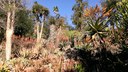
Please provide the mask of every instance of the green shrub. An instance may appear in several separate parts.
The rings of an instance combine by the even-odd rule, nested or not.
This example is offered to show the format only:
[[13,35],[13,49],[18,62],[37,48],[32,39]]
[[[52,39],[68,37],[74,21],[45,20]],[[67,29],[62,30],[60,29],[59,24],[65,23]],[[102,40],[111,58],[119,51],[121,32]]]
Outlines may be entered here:
[[85,70],[82,66],[82,64],[79,64],[75,66],[76,71],[79,72],[85,72]]

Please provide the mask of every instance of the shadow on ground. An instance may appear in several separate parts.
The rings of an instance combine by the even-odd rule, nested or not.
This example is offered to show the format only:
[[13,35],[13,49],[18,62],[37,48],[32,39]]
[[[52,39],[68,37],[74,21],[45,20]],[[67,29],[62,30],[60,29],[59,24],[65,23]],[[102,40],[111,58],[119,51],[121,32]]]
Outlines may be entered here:
[[111,52],[107,51],[104,49],[103,49],[99,52],[95,54],[95,55],[90,52],[92,51],[87,51],[84,49],[74,49],[72,50],[70,49],[66,51],[66,56],[71,59],[73,59],[79,61],[80,61],[80,64],[81,62],[83,69],[84,67],[85,72],[128,72],[128,49],[126,48],[127,49],[122,49],[122,52],[118,54],[112,54]]

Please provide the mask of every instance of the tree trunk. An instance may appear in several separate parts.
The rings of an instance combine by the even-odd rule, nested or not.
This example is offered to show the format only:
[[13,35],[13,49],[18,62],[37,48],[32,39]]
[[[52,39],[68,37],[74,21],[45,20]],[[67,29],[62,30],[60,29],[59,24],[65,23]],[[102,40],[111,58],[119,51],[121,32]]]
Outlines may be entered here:
[[41,29],[39,35],[40,41],[42,37],[43,28],[44,24],[44,20],[41,25]]
[[10,29],[11,18],[10,20],[11,14],[11,12],[8,12],[7,15],[7,20],[6,33],[6,60],[9,60],[11,56],[11,47],[12,43],[11,38],[13,33],[13,29],[11,27]]
[[44,23],[42,21],[41,28],[39,26],[39,22],[37,25],[37,43],[40,43],[42,37],[43,27]]
[[36,29],[37,33],[37,43],[38,43],[40,39],[39,35],[40,37],[39,32],[40,32],[39,29],[39,23],[37,23],[37,28],[36,26],[37,31]]
[[6,60],[9,60],[11,56],[11,50],[12,42],[11,37],[12,39],[13,30],[11,29],[7,29],[6,32]]
[[10,60],[11,56],[11,52],[12,40],[12,36],[14,31],[14,27],[15,13],[15,4],[13,4],[14,11],[13,9],[12,13],[11,11],[7,12],[7,20],[6,33],[6,60]]
[[35,45],[36,49],[35,53],[38,53],[40,46],[41,48],[42,41],[41,41],[43,29],[44,22],[43,21],[40,28],[40,24],[41,23],[37,22],[37,36],[36,47]]

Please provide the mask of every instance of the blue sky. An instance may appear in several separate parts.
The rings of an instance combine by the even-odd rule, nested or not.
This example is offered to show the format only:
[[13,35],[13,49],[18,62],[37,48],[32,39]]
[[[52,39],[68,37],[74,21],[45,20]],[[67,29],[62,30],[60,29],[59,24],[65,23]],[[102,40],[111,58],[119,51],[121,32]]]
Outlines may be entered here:
[[[34,1],[36,1],[40,4],[48,8],[49,8],[50,12],[50,15],[55,16],[55,14],[53,12],[53,8],[54,6],[58,6],[60,15],[66,17],[67,18],[67,22],[71,25],[72,25],[71,17],[73,13],[72,8],[75,3],[75,0],[35,0],[31,1],[34,3]],[[90,6],[95,6],[97,3],[99,5],[100,4],[100,0],[88,0],[89,7]]]

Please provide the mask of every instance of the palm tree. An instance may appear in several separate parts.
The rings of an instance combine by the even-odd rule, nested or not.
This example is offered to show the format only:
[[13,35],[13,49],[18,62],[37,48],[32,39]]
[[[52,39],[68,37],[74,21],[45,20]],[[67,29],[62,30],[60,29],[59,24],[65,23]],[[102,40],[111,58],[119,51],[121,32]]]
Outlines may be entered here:
[[59,19],[60,16],[58,7],[56,5],[53,9],[53,11],[56,15],[56,19]]
[[[36,20],[36,27],[37,25],[36,30],[37,28],[36,32],[37,30],[37,43],[39,43],[42,37],[42,33],[44,24],[46,18],[49,14],[49,11],[46,7],[39,5],[36,1],[33,6],[33,10],[32,8],[33,12],[34,16],[35,14]],[[41,21],[41,25],[40,27],[40,23]],[[40,19],[41,17],[43,20]],[[43,17],[44,18],[42,18],[42,17]]]

